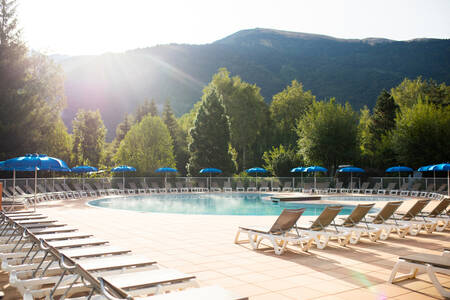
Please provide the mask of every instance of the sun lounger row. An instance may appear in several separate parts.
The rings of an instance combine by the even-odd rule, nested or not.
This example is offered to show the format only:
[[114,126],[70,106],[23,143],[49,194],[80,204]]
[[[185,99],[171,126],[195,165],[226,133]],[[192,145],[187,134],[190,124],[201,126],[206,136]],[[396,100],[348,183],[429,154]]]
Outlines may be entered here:
[[436,231],[442,231],[449,226],[450,219],[447,210],[450,203],[450,199],[446,198],[442,200],[431,210],[423,212],[424,208],[429,204],[430,200],[424,199],[418,200],[404,213],[396,212],[403,202],[399,201],[389,202],[374,215],[368,214],[375,204],[358,204],[349,216],[337,219],[338,214],[342,210],[343,206],[327,206],[313,223],[306,225],[297,225],[297,222],[303,213],[305,209],[285,209],[270,228],[247,227],[245,226],[239,227],[235,239],[235,243],[242,243],[239,239],[241,234],[247,234],[248,238],[245,242],[249,242],[253,249],[257,249],[264,238],[269,240],[274,249],[276,254],[282,254],[289,242],[299,246],[301,250],[308,251],[312,244],[323,250],[331,239],[336,239],[340,245],[357,244],[362,236],[367,236],[371,241],[386,240],[392,232],[396,232],[399,237],[404,237],[408,234],[417,235],[422,231],[429,233]]
[[[342,206],[327,206],[323,211],[312,223],[304,225],[296,225],[305,209],[285,209],[270,228],[260,228],[251,226],[239,227],[235,239],[235,244],[249,243],[254,250],[258,249],[263,240],[268,240],[277,255],[283,254],[288,244],[307,252],[314,243],[319,250],[325,248],[331,239],[336,239],[340,245],[357,244],[362,236],[366,236],[373,242],[387,239],[391,233],[395,231],[399,237],[404,237],[408,234],[416,235],[423,231],[430,234],[434,231],[443,231],[450,226],[449,206],[450,199],[446,198],[440,201],[429,211],[424,210],[430,201],[426,199],[417,200],[405,213],[396,212],[403,201],[388,202],[376,215],[368,215],[374,204],[360,204],[354,208],[350,215],[336,220],[338,214],[341,210]],[[440,294],[446,298],[450,297],[450,292],[439,281],[434,273],[440,273],[450,275],[450,249],[445,249],[443,255],[418,254],[400,257],[393,269],[389,279],[390,283],[415,277],[418,271],[425,271]],[[410,268],[410,273],[396,277],[397,273],[404,267]],[[239,239],[241,234],[247,234],[248,239],[243,241]]]
[[195,277],[175,270],[162,268],[153,260],[140,256],[133,255],[130,250],[108,245],[107,241],[95,238],[88,234],[79,233],[76,229],[60,223],[55,220],[49,220],[46,216],[29,211],[24,211],[13,213],[0,212],[0,257],[3,270],[9,272],[10,285],[18,289],[25,299],[31,299],[47,297],[51,299],[58,297],[69,299],[84,299],[88,296],[92,299],[132,299],[143,299],[148,295],[152,295],[151,299],[185,299],[190,296],[194,299],[209,299],[214,296],[220,299],[247,299],[238,297],[226,290],[217,286],[200,288]]

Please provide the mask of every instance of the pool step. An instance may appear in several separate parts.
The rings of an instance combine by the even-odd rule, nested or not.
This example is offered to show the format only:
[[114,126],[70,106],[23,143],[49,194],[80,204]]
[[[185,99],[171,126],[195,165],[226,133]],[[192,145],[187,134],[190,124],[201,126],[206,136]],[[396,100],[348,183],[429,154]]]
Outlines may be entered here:
[[271,198],[272,202],[279,202],[298,201],[308,201],[321,200],[321,196],[272,196]]

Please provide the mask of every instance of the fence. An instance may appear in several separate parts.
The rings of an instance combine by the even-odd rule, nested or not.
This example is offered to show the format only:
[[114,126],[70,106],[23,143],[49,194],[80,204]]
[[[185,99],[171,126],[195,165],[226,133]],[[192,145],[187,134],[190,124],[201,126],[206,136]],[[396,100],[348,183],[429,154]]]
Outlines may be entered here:
[[[186,185],[209,187],[213,185],[223,187],[226,181],[234,190],[239,183],[245,188],[251,186],[260,187],[265,184],[270,187],[277,186],[305,187],[305,185],[313,185],[328,184],[333,188],[336,184],[336,178],[332,177],[313,177],[309,176],[301,177],[201,177],[176,177],[171,176],[167,177],[115,177],[93,178],[37,178],[37,184],[42,186],[47,191],[55,190],[55,184],[59,184],[64,183],[73,188],[73,184],[78,184],[83,189],[87,189],[90,187],[103,189],[112,187],[115,188],[124,182],[126,187],[131,183],[135,183],[139,188],[143,182],[149,186],[153,183],[164,187],[167,183],[174,187],[179,183]],[[395,183],[397,189],[406,182],[409,189],[419,184],[418,190],[425,190],[434,191],[444,184],[447,184],[447,178],[388,177],[369,177],[363,180],[370,183],[369,187],[374,186],[377,182],[381,183],[381,187],[385,188],[391,183]],[[16,186],[29,186],[34,189],[34,178],[17,178],[15,181]],[[13,179],[1,179],[4,190],[13,186]],[[353,177],[353,182],[356,182],[356,186],[360,187],[362,183],[360,177]],[[344,186],[348,185],[350,178],[344,178]]]

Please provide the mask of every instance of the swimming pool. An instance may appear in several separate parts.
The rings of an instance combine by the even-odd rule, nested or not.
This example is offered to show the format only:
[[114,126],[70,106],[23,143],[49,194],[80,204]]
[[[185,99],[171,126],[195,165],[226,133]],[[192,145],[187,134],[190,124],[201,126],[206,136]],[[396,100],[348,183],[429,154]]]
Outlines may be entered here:
[[404,201],[409,199],[411,198],[397,196],[381,195],[366,196],[360,195],[343,195],[341,196],[322,196],[321,198],[322,200],[341,201],[369,201],[373,202],[382,201]]
[[[230,194],[220,193],[206,193],[196,194],[167,194],[141,195],[121,197],[111,197],[94,200],[89,202],[90,205],[100,207],[135,211],[146,212],[185,214],[224,215],[279,215],[284,208],[306,208],[304,215],[314,216],[320,214],[326,205],[319,204],[301,203],[275,202],[264,200],[270,198],[269,194],[234,193]],[[340,214],[349,214],[355,206],[346,204]]]

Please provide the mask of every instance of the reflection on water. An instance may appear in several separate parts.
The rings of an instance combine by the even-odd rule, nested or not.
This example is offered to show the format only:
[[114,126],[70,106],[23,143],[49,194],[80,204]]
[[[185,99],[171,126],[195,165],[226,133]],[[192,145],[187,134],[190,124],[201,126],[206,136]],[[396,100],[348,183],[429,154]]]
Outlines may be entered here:
[[[279,215],[284,208],[306,208],[304,215],[319,215],[326,205],[319,204],[291,203],[284,202],[276,203],[261,199],[271,196],[267,194],[234,193],[230,194],[205,193],[203,194],[159,194],[144,196],[138,196],[116,197],[94,200],[89,202],[91,205],[108,208],[120,209],[147,212],[190,214],[225,215]],[[355,206],[347,205],[341,212],[341,214],[349,214]]]

